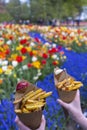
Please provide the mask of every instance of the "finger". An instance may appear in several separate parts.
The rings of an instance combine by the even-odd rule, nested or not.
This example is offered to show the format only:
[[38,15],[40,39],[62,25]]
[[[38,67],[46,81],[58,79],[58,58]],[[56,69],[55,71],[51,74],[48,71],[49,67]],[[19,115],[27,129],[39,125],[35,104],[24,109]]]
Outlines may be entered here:
[[75,99],[80,99],[80,93],[79,88],[76,93]]
[[40,126],[37,130],[45,130],[46,122],[45,117],[46,116],[42,115],[41,125]]
[[78,102],[80,105],[80,93],[79,88],[76,93],[75,97],[71,103],[73,103]]
[[15,122],[18,126],[20,130],[31,130],[23,124],[19,119],[16,115],[16,117]]
[[67,109],[69,108],[69,105],[66,103],[59,99],[57,99],[58,103],[62,106]]
[[46,123],[45,116],[43,114],[42,117],[42,121],[45,127]]
[[16,116],[15,120],[15,124],[19,119],[18,116]]

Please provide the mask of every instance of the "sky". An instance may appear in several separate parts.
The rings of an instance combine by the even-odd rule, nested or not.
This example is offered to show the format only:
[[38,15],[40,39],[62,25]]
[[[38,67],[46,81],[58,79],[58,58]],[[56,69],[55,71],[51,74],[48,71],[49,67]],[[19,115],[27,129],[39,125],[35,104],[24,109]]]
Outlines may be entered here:
[[26,0],[21,0],[21,2],[26,2]]
[[[28,0],[19,0],[22,2],[26,2]],[[6,0],[7,3],[9,0]]]

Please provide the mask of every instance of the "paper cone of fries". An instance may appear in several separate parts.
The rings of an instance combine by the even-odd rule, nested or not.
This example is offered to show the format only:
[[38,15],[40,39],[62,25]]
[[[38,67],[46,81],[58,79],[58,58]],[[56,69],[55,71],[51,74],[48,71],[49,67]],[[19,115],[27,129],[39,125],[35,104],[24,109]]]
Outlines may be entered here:
[[53,93],[51,92],[46,93],[46,91],[44,91],[40,88],[39,88],[36,86],[24,80],[22,81],[17,84],[15,96],[15,101],[13,102],[15,107],[15,111],[19,118],[22,123],[33,130],[37,129],[40,125],[41,124],[42,112],[46,103],[46,102],[45,98],[51,95]]
[[[70,75],[67,73],[66,69],[61,69],[57,67],[57,68],[54,69],[54,81],[56,88],[58,92],[58,94],[61,100],[67,103],[68,103],[72,102],[75,97],[77,90],[78,89],[82,86],[84,85],[79,81],[76,81],[75,78],[74,78]],[[68,111],[63,107],[64,115],[65,113],[65,118],[68,119],[69,115]],[[69,124],[69,119],[66,124],[67,127]]]
[[72,102],[75,97],[77,89],[81,87],[83,84],[81,82],[77,81],[75,81],[75,80],[72,76],[67,73],[66,69],[55,68],[54,71],[54,82],[58,92],[58,94],[61,100],[63,100],[63,101],[68,103]]

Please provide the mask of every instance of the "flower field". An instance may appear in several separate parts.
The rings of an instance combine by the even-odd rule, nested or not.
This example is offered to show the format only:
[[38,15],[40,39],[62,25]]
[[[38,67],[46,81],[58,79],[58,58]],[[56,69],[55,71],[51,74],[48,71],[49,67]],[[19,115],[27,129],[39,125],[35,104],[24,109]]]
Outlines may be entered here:
[[59,45],[61,45],[65,47],[69,50],[72,50],[78,52],[87,52],[87,30],[85,29],[79,28],[81,29],[77,28],[79,29],[74,28],[60,27],[50,27],[50,25],[47,29],[47,27],[42,27],[44,28],[40,27],[36,28],[36,31],[41,32],[45,39],[47,39],[49,41],[54,42]]
[[53,71],[56,66],[67,69],[68,73],[75,77],[78,80],[82,81],[84,85],[85,86],[81,88],[82,106],[85,107],[87,106],[87,93],[86,95],[87,87],[87,37],[87,30],[79,29],[74,29],[63,27],[52,27],[48,26],[26,25],[16,25],[12,24],[14,25],[0,25],[0,96],[1,100],[0,107],[0,125],[1,123],[0,128],[2,130],[14,130],[18,129],[14,121],[15,116],[14,109],[12,102],[14,98],[15,89],[17,82],[21,80],[21,79],[25,79],[35,84],[39,87],[43,88],[46,91],[51,91],[54,93],[48,98],[47,99],[47,104],[43,112],[45,114],[47,123],[47,130],[55,130],[59,128],[62,130],[64,126],[64,118],[63,112],[61,108],[57,102],[58,95],[54,85]]

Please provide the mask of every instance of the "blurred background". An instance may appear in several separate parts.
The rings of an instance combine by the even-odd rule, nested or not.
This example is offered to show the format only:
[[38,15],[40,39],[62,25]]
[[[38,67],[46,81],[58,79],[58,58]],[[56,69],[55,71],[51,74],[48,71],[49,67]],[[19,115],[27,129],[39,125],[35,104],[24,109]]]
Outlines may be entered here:
[[49,25],[54,25],[52,26],[59,25],[69,25],[73,26],[78,25],[79,27],[79,23],[81,25],[87,25],[87,0],[53,0],[0,0],[0,22],[7,22],[18,23],[23,24],[21,23],[27,24],[31,23],[38,24],[44,25],[42,24]]
[[[83,82],[83,87],[80,88],[81,96],[81,102],[82,110],[85,116],[87,116],[87,0],[0,0],[0,130],[18,130],[18,126],[14,122],[16,114],[14,111],[14,106],[13,102],[15,97],[16,87],[17,83],[21,80],[25,79],[41,88],[47,92],[52,91],[52,95],[47,100],[46,106],[43,112],[46,118],[46,130],[68,130],[66,127],[67,120],[65,118],[63,110],[57,102],[58,94],[55,87],[54,80],[54,75],[53,73],[56,66],[60,68],[66,68],[67,72],[77,80]],[[76,123],[71,120],[70,119],[73,130],[81,130],[80,126]]]

